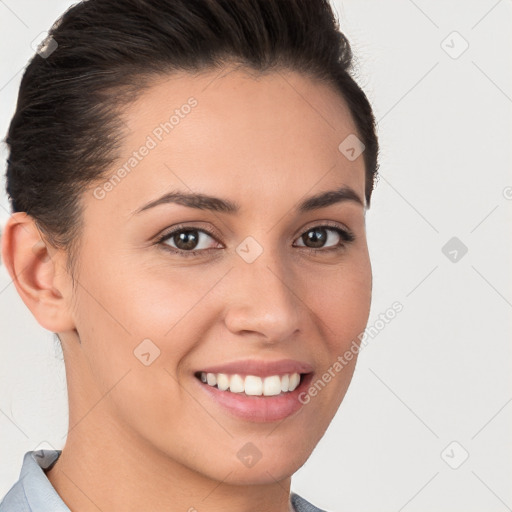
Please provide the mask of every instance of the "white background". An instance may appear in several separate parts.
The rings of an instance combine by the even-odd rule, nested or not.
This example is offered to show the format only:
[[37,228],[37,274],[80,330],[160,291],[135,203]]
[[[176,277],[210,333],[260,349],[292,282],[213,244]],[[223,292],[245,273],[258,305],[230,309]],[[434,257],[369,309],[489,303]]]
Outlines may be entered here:
[[[373,300],[369,326],[398,299],[405,308],[362,349],[354,379],[334,421],[306,464],[295,474],[291,488],[321,508],[333,511],[476,511],[497,512],[512,510],[512,431],[511,340],[512,328],[511,229],[512,205],[511,142],[512,128],[512,1],[340,0],[333,3],[357,57],[357,78],[375,107],[381,147],[380,176],[366,220],[374,275]],[[0,494],[4,495],[17,478],[24,453],[44,442],[61,449],[66,434],[67,412],[64,365],[51,333],[39,326],[21,300],[4,267],[0,267]],[[31,42],[73,2],[63,1],[0,0],[1,39],[0,62],[0,131],[3,138],[14,109],[22,70],[33,53]],[[469,249],[454,263],[441,250],[455,236]],[[3,226],[10,212],[2,180],[0,218]],[[470,457],[457,469],[450,468],[458,463],[466,450]],[[1,158],[3,171],[7,154],[3,144]],[[457,58],[453,58],[463,49],[464,39],[470,47]]]

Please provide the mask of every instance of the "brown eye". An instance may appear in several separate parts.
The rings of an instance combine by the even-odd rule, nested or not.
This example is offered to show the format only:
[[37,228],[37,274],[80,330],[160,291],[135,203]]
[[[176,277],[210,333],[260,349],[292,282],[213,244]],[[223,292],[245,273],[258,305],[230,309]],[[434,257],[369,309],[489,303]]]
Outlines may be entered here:
[[322,227],[318,227],[310,230],[303,234],[301,238],[306,246],[315,248],[319,248],[323,246],[326,242],[328,238],[328,234],[326,229]]
[[189,250],[194,249],[198,243],[199,239],[198,230],[188,230],[186,231],[181,231],[172,235],[172,239],[178,249],[185,250]]
[[195,255],[199,253],[206,253],[209,249],[213,249],[215,244],[207,239],[210,239],[216,242],[212,234],[205,230],[193,227],[179,227],[169,232],[158,238],[158,243],[163,245],[166,250],[184,256]]
[[[171,231],[161,236],[157,241],[166,250],[176,255],[185,257],[190,256],[199,256],[207,254],[213,250],[221,248],[214,235],[203,229],[194,227],[178,226]],[[303,233],[299,238],[302,243],[296,246],[315,253],[322,253],[345,248],[346,244],[355,240],[355,236],[351,232],[336,226],[321,225],[312,228]]]
[[[300,240],[304,243],[301,246],[313,249],[332,248],[343,247],[345,242],[352,242],[355,238],[352,234],[345,230],[338,227],[324,226],[317,226],[310,229],[300,236]],[[326,245],[329,241],[330,245]]]

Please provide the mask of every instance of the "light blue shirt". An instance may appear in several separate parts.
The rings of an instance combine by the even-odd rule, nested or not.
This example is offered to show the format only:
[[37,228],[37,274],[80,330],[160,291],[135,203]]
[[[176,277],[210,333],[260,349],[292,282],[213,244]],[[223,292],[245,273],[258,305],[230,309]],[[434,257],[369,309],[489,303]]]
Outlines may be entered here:
[[[27,452],[24,457],[19,479],[10,489],[0,504],[0,512],[71,512],[62,500],[48,479],[44,471],[52,466],[61,454],[61,450],[40,450]],[[296,512],[326,512],[317,508],[303,498],[292,491],[290,495],[290,501]]]

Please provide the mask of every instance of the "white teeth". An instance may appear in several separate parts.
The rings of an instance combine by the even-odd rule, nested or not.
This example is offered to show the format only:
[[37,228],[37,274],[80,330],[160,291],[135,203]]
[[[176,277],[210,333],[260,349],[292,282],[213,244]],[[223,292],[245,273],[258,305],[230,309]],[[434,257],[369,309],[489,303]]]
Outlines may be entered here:
[[281,378],[281,391],[285,392],[289,391],[289,375],[287,374]]
[[245,393],[248,395],[253,395],[255,396],[262,395],[263,391],[263,383],[261,378],[257,376],[247,375],[244,382]]
[[300,380],[300,375],[297,373],[295,373],[290,376],[289,389],[291,391],[295,389],[296,389],[299,384]]
[[235,392],[239,393],[244,392],[244,379],[239,375],[234,374],[236,375],[231,376],[229,389],[231,392]]
[[250,375],[243,377],[238,374],[230,375],[221,373],[217,374],[201,372],[200,378],[202,382],[206,383],[212,387],[217,386],[219,390],[237,393],[241,393],[245,392],[246,395],[255,396],[274,396],[295,390],[300,382],[300,373],[285,374],[281,376],[275,375],[262,378],[258,376]]
[[266,396],[272,396],[277,395],[281,393],[281,379],[277,376],[271,376],[265,378],[263,382],[263,394]]
[[219,373],[217,376],[217,383],[218,389],[224,391],[228,389],[230,384],[229,377],[225,374]]

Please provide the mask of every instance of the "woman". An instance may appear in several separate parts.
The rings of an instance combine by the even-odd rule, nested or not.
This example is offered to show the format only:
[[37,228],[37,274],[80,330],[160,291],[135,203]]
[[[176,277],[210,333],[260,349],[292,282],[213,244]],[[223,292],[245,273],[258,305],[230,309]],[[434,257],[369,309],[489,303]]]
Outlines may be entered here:
[[13,209],[2,238],[2,257],[20,295],[40,325],[58,335],[65,359],[69,404],[69,430],[63,449],[27,452],[19,479],[3,500],[0,511],[157,511],[199,510],[295,512],[320,510],[290,490],[291,476],[305,463],[339,408],[355,368],[358,335],[365,330],[370,308],[372,280],[364,222],[377,172],[378,147],[373,113],[366,97],[350,75],[352,53],[326,0],[86,0],[67,10],[25,70],[8,136],[7,190]]

